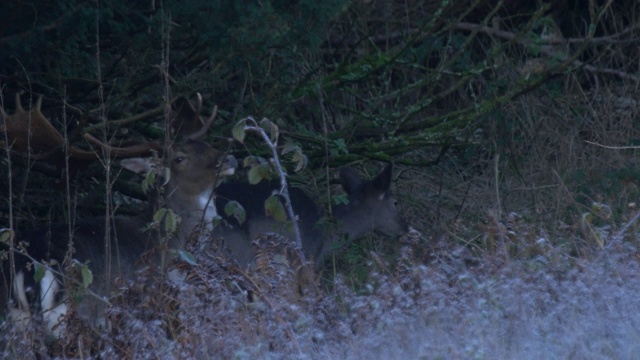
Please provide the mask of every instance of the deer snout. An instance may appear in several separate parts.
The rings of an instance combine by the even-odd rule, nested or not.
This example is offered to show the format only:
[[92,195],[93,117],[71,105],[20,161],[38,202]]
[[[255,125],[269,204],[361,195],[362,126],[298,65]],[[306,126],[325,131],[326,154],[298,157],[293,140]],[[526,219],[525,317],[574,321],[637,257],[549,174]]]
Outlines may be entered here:
[[390,237],[395,237],[403,235],[409,232],[411,228],[410,227],[401,216],[396,216],[387,220],[389,221],[384,224],[387,225],[379,229],[381,232]]

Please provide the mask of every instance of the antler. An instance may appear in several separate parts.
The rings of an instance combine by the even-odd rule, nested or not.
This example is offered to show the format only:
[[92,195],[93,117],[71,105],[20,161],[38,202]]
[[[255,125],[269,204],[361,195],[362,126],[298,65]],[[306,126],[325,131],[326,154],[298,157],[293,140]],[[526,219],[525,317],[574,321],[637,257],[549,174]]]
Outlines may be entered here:
[[[217,114],[217,104],[211,115],[204,121],[201,116],[203,99],[200,93],[197,93],[197,105],[194,107],[192,103],[185,97],[181,96],[174,100],[172,106],[172,111],[169,118],[170,126],[177,137],[196,140],[202,138],[206,133],[212,124]],[[162,150],[162,144],[159,140],[150,142],[145,144],[136,145],[126,148],[116,148],[109,145],[105,144],[90,134],[86,133],[83,136],[87,141],[100,147],[109,152],[111,156],[118,157],[128,157],[139,156],[147,153],[151,150]]]
[[[218,109],[216,104],[211,115],[204,121],[201,116],[203,99],[200,93],[197,93],[197,105],[194,107],[192,103],[185,97],[181,96],[174,100],[169,120],[170,126],[177,137],[182,138],[195,140],[200,139],[204,136],[212,124],[217,114]],[[154,141],[146,144],[136,145],[126,148],[115,148],[105,144],[90,134],[87,133],[82,136],[89,142],[99,146],[109,152],[111,156],[120,157],[127,157],[138,156],[151,150],[162,150],[162,145],[160,141]]]
[[[75,146],[68,146],[68,153],[64,152],[65,139],[41,112],[42,96],[39,96],[34,107],[28,111],[24,109],[21,103],[19,92],[15,99],[15,113],[9,116],[4,108],[0,107],[0,113],[4,119],[4,126],[0,121],[0,133],[6,132],[8,143],[8,148],[14,153],[37,160],[44,160],[53,158],[53,163],[60,167],[64,166],[64,156],[68,155],[70,160],[86,164],[99,158],[101,152],[84,150]],[[204,136],[210,127],[217,114],[217,105],[211,115],[205,120],[201,119],[202,105],[202,95],[197,93],[197,104],[195,108],[188,99],[182,96],[174,101],[172,114],[169,120],[174,132],[178,137],[190,139],[198,139]],[[96,145],[111,156],[122,158],[147,155],[153,150],[162,150],[162,142],[157,140],[124,148],[109,146],[87,132],[81,136],[90,143]]]
[[170,124],[173,129],[175,134],[181,137],[192,139],[200,139],[206,134],[217,114],[217,106],[214,106],[214,109],[211,115],[204,121],[201,117],[201,113],[203,108],[202,103],[203,102],[201,94],[197,92],[197,104],[195,108],[189,100],[183,96],[178,97],[174,102],[174,109],[170,119]]
[[[4,109],[0,107],[0,112],[4,119],[4,125],[0,127],[1,132],[6,132],[10,149],[18,153],[25,154],[38,160],[47,159],[59,151],[61,151],[64,144],[64,138],[50,123],[41,112],[42,96],[38,97],[35,106],[29,111],[25,111],[21,104],[20,94],[16,94],[15,103],[15,113],[9,116]],[[69,150],[69,155],[75,158],[82,159],[94,158],[97,156],[92,152],[82,150],[72,146]]]
[[114,147],[104,143],[96,138],[92,134],[86,133],[82,135],[84,139],[89,142],[100,147],[110,154],[110,156],[114,158],[125,158],[137,156],[145,155],[149,154],[152,150],[161,151],[162,149],[162,143],[157,140],[142,144],[138,144],[134,145],[124,148]]
[[[41,112],[42,96],[39,96],[34,107],[29,111],[24,110],[21,103],[20,94],[16,94],[14,114],[8,115],[4,108],[0,107],[0,112],[4,119],[4,125],[0,125],[0,132],[6,132],[8,143],[8,147],[11,151],[24,156],[28,156],[36,160],[45,160],[51,158],[61,159],[61,156],[68,155],[71,160],[92,161],[99,157],[99,153],[95,151],[87,151],[74,146],[69,146],[67,154],[64,153],[64,137],[53,126]],[[82,136],[88,141],[99,146],[114,157],[126,157],[137,156],[148,153],[153,149],[160,149],[161,145],[157,142],[136,145],[125,148],[112,147],[101,142],[90,134],[86,133]]]

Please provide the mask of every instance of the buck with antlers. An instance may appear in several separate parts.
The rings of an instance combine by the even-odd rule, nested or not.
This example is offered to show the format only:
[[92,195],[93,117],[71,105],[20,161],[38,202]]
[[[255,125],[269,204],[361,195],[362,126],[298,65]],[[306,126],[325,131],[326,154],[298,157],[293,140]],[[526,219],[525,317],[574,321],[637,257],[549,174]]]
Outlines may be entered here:
[[[214,119],[215,113],[204,122],[200,117],[202,99],[198,94],[198,104],[195,110],[188,100],[178,102],[179,107],[171,118],[171,127],[185,139],[164,149],[164,165],[169,173],[164,187],[163,198],[165,206],[181,218],[175,234],[160,234],[144,230],[152,220],[151,213],[131,216],[96,217],[77,221],[73,226],[63,225],[40,229],[24,235],[18,233],[17,240],[29,244],[19,251],[10,252],[10,261],[3,261],[3,274],[0,285],[0,313],[8,309],[7,317],[17,322],[29,319],[34,307],[39,307],[49,329],[56,329],[66,311],[65,295],[56,272],[63,273],[62,269],[70,265],[69,260],[74,258],[83,264],[89,264],[94,276],[92,290],[102,296],[107,295],[111,279],[116,276],[133,274],[132,270],[147,259],[151,259],[150,264],[157,264],[157,250],[161,237],[167,236],[170,240],[165,248],[182,250],[189,235],[196,231],[211,230],[211,223],[217,212],[212,198],[214,189],[222,177],[233,174],[237,164],[236,159],[217,150],[195,138],[203,136]],[[37,101],[35,107],[29,111],[23,110],[19,96],[16,96],[16,112],[10,116],[0,107],[0,112],[4,118],[4,126],[1,130],[6,131],[12,151],[29,152],[33,155],[51,154],[61,150],[63,138],[47,120],[40,110],[41,98]],[[159,148],[160,141],[127,148],[113,148],[86,134],[84,138],[115,156],[129,158]],[[33,283],[33,267],[28,266],[31,262],[55,260],[59,266],[47,268],[39,284]],[[99,311],[101,304],[95,301],[85,301],[78,310],[81,314],[93,321],[101,319]],[[70,147],[69,156],[97,159],[97,154]],[[139,165],[141,161],[131,161],[131,166]],[[145,161],[147,170],[151,162]]]

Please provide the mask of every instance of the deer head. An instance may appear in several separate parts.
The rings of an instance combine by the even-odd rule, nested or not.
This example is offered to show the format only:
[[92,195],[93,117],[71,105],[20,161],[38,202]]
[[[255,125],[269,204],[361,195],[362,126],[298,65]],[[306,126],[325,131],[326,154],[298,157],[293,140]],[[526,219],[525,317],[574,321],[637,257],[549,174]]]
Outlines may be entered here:
[[392,165],[388,164],[372,181],[365,181],[350,168],[341,168],[340,173],[340,179],[342,187],[348,196],[349,203],[335,206],[332,210],[334,216],[338,219],[342,219],[343,232],[348,235],[348,240],[352,241],[373,230],[381,232],[388,236],[398,236],[407,231],[408,227],[397,207],[397,200],[391,191],[392,177]]
[[235,157],[221,153],[202,141],[194,140],[188,140],[184,142],[175,144],[169,148],[163,162],[164,167],[158,167],[153,158],[135,158],[122,160],[121,164],[124,168],[142,175],[153,172],[160,176],[165,176],[167,168],[169,176],[166,180],[164,192],[164,202],[166,206],[174,211],[181,219],[177,236],[170,246],[181,249],[186,239],[199,224],[205,225],[204,230],[210,231],[212,227],[212,221],[217,215],[214,198],[214,189],[225,176],[233,175],[237,166]]

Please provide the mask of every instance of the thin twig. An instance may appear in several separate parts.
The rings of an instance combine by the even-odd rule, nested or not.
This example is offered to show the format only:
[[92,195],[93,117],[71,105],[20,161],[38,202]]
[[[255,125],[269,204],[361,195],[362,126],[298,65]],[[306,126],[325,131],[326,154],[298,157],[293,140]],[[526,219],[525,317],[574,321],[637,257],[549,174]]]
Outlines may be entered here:
[[586,143],[604,148],[608,149],[617,150],[623,150],[636,149],[640,149],[640,146],[611,146],[599,144],[598,143],[586,140],[585,141]]

